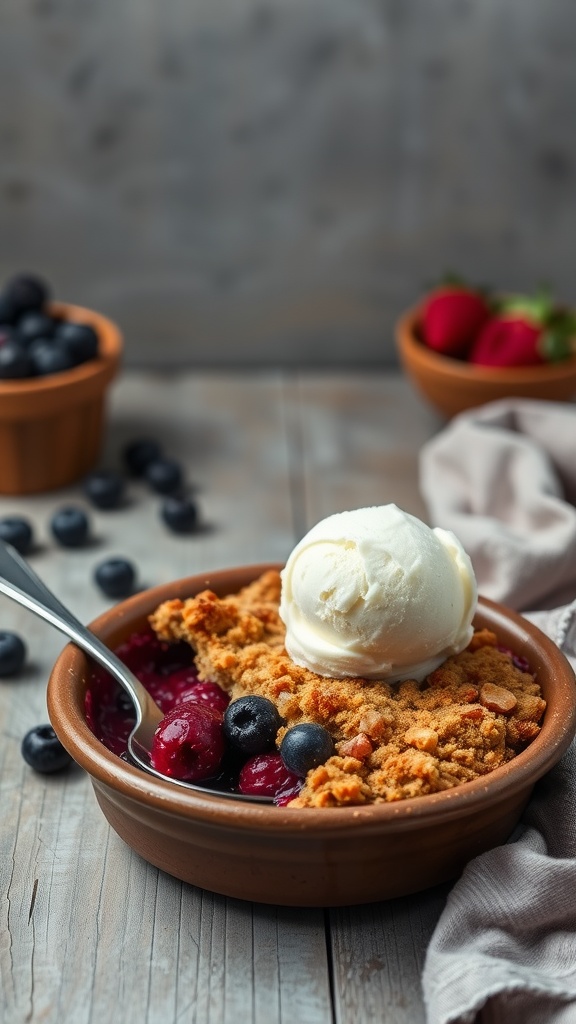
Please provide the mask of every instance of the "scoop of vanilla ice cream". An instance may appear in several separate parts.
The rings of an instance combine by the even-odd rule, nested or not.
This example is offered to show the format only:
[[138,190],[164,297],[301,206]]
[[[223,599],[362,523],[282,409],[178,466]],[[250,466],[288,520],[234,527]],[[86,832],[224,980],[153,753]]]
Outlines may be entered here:
[[294,662],[319,674],[336,678],[361,677],[392,682],[409,678],[420,681],[450,655],[460,652],[469,642],[473,633],[472,622],[477,600],[477,586],[470,559],[453,532],[431,527],[392,504],[333,514],[315,525],[293,550],[283,570],[280,615],[286,626],[286,649]]

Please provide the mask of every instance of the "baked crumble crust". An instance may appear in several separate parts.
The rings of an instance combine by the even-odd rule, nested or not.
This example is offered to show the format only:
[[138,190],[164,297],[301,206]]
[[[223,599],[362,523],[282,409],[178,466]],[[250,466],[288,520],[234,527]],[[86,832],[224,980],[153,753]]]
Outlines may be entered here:
[[[340,679],[325,678],[294,664],[284,648],[285,629],[278,611],[281,581],[278,571],[268,571],[238,593],[219,598],[209,589],[188,600],[170,600],[160,605],[149,619],[153,628],[163,641],[186,640],[194,649],[200,678],[216,681],[234,698],[257,692],[275,702],[288,727],[307,720],[325,726],[334,737],[336,753],[324,764],[309,772],[300,795],[287,806],[338,806],[399,800],[441,791],[483,775],[511,759],[538,734],[545,704],[533,675],[516,668],[508,654],[498,649],[498,638],[489,630],[476,631],[469,646],[459,655],[449,658],[421,684],[409,679],[398,684],[356,678]],[[278,743],[286,730],[278,732]]]

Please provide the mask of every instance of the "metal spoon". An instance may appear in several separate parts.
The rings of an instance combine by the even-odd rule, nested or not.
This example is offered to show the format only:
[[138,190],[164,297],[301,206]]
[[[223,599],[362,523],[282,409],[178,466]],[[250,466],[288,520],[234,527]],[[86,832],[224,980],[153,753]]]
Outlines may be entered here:
[[145,771],[174,785],[204,793],[217,792],[219,796],[258,802],[271,803],[271,798],[246,795],[211,789],[208,785],[203,786],[166,776],[151,765],[150,755],[154,733],[164,715],[144,686],[119,658],[93,633],[86,627],[57,599],[20,555],[12,546],[0,541],[0,592],[12,599],[48,622],[69,637],[73,642],[107,670],[123,688],[132,702],[136,716],[136,723],[128,738],[127,745],[127,755],[132,762]]

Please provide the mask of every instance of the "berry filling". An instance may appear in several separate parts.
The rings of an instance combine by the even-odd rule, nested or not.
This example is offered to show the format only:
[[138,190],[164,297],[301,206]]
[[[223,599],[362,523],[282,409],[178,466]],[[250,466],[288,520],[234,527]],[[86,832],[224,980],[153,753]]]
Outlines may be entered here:
[[[186,643],[169,644],[159,641],[153,631],[149,629],[135,634],[117,648],[116,653],[148,690],[163,712],[168,712],[199,682],[193,663],[193,656],[190,647]],[[90,687],[86,693],[85,710],[88,724],[91,730],[106,747],[119,756],[125,753],[128,737],[136,721],[131,702],[124,691],[105,670],[95,666],[91,671]]]
[[223,715],[230,701],[228,694],[217,684],[209,681],[199,681],[192,670],[188,669],[170,676],[170,685],[174,687],[175,682],[179,682],[180,675],[183,681],[188,680],[187,686],[192,689],[183,689],[177,700],[177,704],[190,701],[200,702],[205,704]]
[[[303,779],[287,769],[274,746],[276,733],[282,722],[274,705],[262,698],[244,698],[231,702],[228,694],[215,682],[199,680],[191,648],[185,642],[169,644],[159,640],[151,628],[131,635],[115,652],[148,690],[165,715],[156,732],[151,753],[152,766],[171,778],[202,784],[207,790],[270,798],[281,807],[298,795]],[[118,756],[126,759],[127,740],[136,721],[131,702],[124,691],[105,670],[94,666],[85,700],[85,712],[89,728],[105,746]]]

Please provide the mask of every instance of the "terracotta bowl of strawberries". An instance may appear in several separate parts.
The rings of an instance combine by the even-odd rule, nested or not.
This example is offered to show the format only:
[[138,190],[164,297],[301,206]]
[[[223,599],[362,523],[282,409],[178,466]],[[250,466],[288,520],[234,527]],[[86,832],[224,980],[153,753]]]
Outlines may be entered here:
[[[148,862],[183,881],[234,898],[285,906],[333,906],[365,903],[404,895],[456,878],[470,858],[506,841],[515,827],[537,781],[554,766],[568,746],[576,730],[576,682],[570,664],[554,643],[532,624],[503,607],[481,598],[474,625],[494,630],[502,644],[528,665],[539,685],[546,705],[540,731],[527,747],[489,773],[449,789],[395,801],[334,807],[296,807],[251,801],[214,788],[184,789],[133,766],[111,749],[111,738],[99,740],[88,721],[95,705],[86,699],[94,684],[94,667],[77,647],[68,644],[55,663],[48,685],[48,708],[51,722],[62,744],[88,774],[101,811],[122,840]],[[209,588],[219,596],[234,594],[275,566],[246,566],[189,577],[142,592],[107,611],[90,626],[112,650],[120,648],[147,629],[149,615],[164,601],[191,597]]]
[[494,298],[467,286],[441,286],[423,297],[420,302],[401,316],[396,325],[396,342],[401,365],[420,394],[445,417],[449,418],[467,409],[508,397],[516,397],[557,401],[571,401],[576,395],[576,319],[570,311],[557,305],[546,296],[507,296]]

